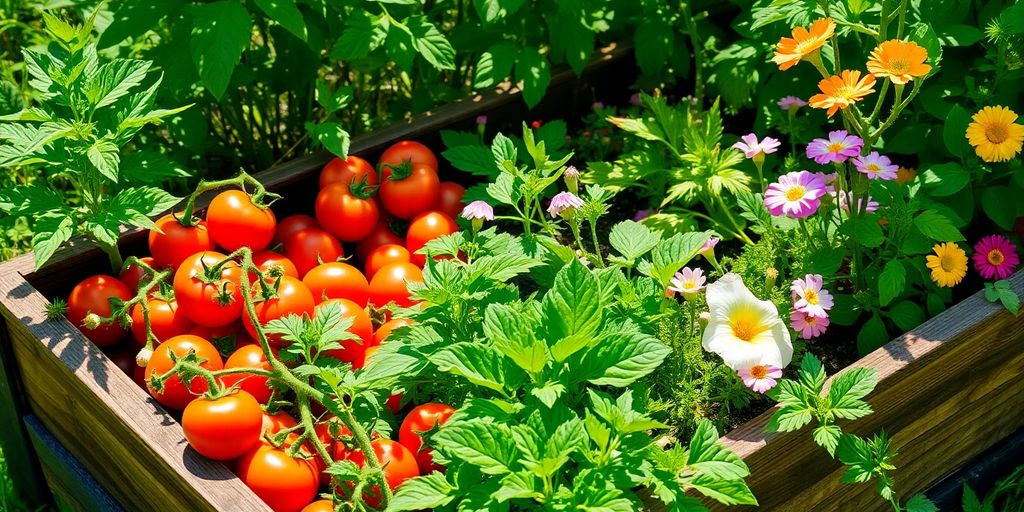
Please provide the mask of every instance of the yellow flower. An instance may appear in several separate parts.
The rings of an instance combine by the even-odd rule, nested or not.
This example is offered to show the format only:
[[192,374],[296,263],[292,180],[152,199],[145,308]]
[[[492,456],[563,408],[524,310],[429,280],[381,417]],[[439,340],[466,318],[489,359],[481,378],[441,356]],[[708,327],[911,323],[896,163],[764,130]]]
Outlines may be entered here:
[[935,255],[926,256],[927,267],[931,269],[931,278],[941,287],[952,287],[957,284],[965,277],[967,270],[967,255],[956,243],[947,242],[940,244],[936,244],[933,248]]
[[843,70],[840,76],[834,76],[821,80],[818,85],[822,93],[812,96],[809,100],[809,105],[814,108],[828,109],[828,116],[832,117],[838,109],[844,109],[863,98],[874,91],[873,86],[876,81],[875,77],[869,74],[861,78],[861,71]]
[[1000,106],[987,106],[973,116],[973,121],[968,127],[966,134],[970,144],[975,147],[976,154],[987,162],[999,162],[1008,161],[1020,152],[1024,143],[1024,126],[1015,123],[1018,115],[1008,108]]
[[867,64],[868,71],[878,78],[890,78],[893,83],[899,85],[904,85],[915,78],[925,76],[931,71],[932,67],[924,62],[927,60],[927,50],[913,42],[906,42],[898,40],[890,40],[882,43],[873,50]]
[[777,44],[775,55],[772,60],[779,65],[780,70],[786,70],[797,64],[804,58],[819,50],[834,33],[836,25],[832,18],[824,18],[816,21],[807,29],[803,27],[795,27],[792,31],[792,38],[783,37]]

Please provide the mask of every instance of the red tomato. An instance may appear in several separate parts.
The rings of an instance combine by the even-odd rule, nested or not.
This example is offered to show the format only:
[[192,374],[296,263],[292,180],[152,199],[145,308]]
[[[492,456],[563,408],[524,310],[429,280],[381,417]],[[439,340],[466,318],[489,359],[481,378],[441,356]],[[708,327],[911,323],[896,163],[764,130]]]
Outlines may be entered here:
[[399,262],[412,262],[412,256],[406,248],[397,244],[384,244],[373,250],[365,260],[365,275],[371,279],[376,272],[386,264]]
[[422,268],[425,264],[426,255],[416,253],[429,241],[442,236],[457,232],[458,228],[454,220],[446,214],[435,211],[421,213],[411,222],[407,234],[406,246],[412,257],[412,261]]
[[384,173],[379,191],[379,196],[384,209],[395,216],[404,219],[411,219],[421,213],[430,209],[437,202],[440,191],[440,183],[435,169],[423,164],[413,164],[409,176],[401,176],[397,173]]
[[[176,300],[188,319],[197,324],[212,327],[217,327],[229,324],[235,321],[241,316],[243,305],[240,288],[241,269],[235,261],[229,261],[221,267],[218,281],[204,282],[203,278],[207,269],[212,268],[226,257],[223,253],[207,251],[192,255],[184,260],[175,272],[173,283]],[[221,298],[222,289],[228,295]]]
[[276,225],[276,217],[269,208],[261,208],[253,203],[249,195],[242,190],[227,190],[215,196],[207,209],[206,220],[210,236],[217,244],[230,252],[245,246],[254,251],[266,249],[275,235]]
[[369,315],[365,310],[352,301],[345,299],[332,299],[317,306],[318,312],[332,303],[340,305],[342,317],[351,317],[353,322],[348,330],[358,338],[341,341],[342,348],[325,352],[324,355],[352,364],[355,369],[363,368],[365,360],[365,351],[374,344],[372,325]]
[[426,403],[413,408],[404,419],[399,431],[399,442],[407,448],[414,454],[420,470],[424,474],[443,469],[443,467],[433,463],[430,448],[424,448],[420,433],[431,430],[436,425],[444,424],[455,411],[451,406],[437,403]]
[[423,164],[428,166],[436,171],[438,170],[438,162],[436,157],[430,149],[421,143],[405,140],[395,144],[386,149],[379,159],[378,166],[381,170],[383,174],[387,172],[385,165],[398,165],[410,161],[414,164]]
[[[164,375],[173,368],[174,364],[171,358],[171,352],[180,358],[193,351],[203,362],[200,366],[212,371],[220,370],[223,366],[221,356],[215,347],[208,341],[193,335],[181,335],[169,339],[154,349],[153,353],[145,370],[145,376],[147,385],[153,375]],[[199,395],[209,390],[207,380],[197,376],[187,386],[183,383],[178,375],[173,375],[164,382],[162,391],[158,393],[149,387],[150,394],[159,402],[165,406],[180,411]]]
[[347,187],[354,182],[362,182],[368,186],[378,186],[379,178],[375,169],[365,160],[357,156],[349,155],[346,160],[335,158],[326,164],[322,170],[319,179],[319,187],[323,188],[332,183],[341,183]]
[[[303,282],[291,276],[283,276],[277,283],[276,296],[268,299],[262,298],[262,287],[257,283],[253,284],[252,293],[256,301],[254,305],[257,318],[261,327],[266,325],[270,321],[290,315],[312,315],[315,304],[313,296]],[[243,325],[251,338],[258,339],[253,320],[248,314],[242,314]],[[276,346],[284,346],[290,343],[281,339],[280,335],[274,334],[267,334],[269,344]]]
[[283,411],[279,411],[274,414],[270,414],[264,411],[262,421],[262,437],[269,438],[282,431],[296,426],[298,423],[291,415]]
[[[219,380],[227,387],[235,386],[251,395],[261,404],[268,404],[272,392],[268,382],[270,378],[250,373],[236,373],[224,375]],[[224,365],[224,369],[239,368],[257,368],[270,371],[271,367],[261,347],[257,345],[245,345],[239,347],[229,356]]]
[[341,262],[329,262],[318,266],[310,270],[302,280],[308,287],[317,303],[334,298],[341,298],[350,300],[362,307],[366,306],[369,294],[369,284],[367,280],[359,270],[351,265]]
[[331,183],[320,190],[315,202],[316,217],[322,228],[343,241],[352,242],[363,239],[372,231],[379,219],[379,208],[374,198],[360,196],[350,191],[348,185],[340,183]]
[[344,251],[339,241],[332,235],[318,228],[308,228],[295,233],[284,241],[284,253],[295,265],[299,274],[299,278],[303,278],[308,271],[322,263],[335,261],[344,256]]
[[384,343],[393,330],[399,327],[412,325],[413,321],[406,318],[396,318],[381,325],[375,332],[375,341],[378,345]]
[[334,512],[335,510],[334,505],[332,501],[327,499],[323,499],[312,502],[304,508],[299,512]]
[[441,182],[438,200],[436,204],[431,209],[441,211],[453,219],[458,218],[464,207],[462,200],[466,189],[457,183],[451,182]]
[[93,313],[101,317],[106,317],[112,314],[113,309],[109,299],[116,298],[126,302],[135,295],[129,287],[115,277],[104,275],[95,275],[85,279],[73,288],[68,298],[68,307],[66,315],[69,321],[81,330],[83,334],[98,346],[107,346],[115,344],[126,336],[127,332],[116,319],[113,323],[99,325],[94,329],[88,329],[82,324],[88,314]]
[[258,444],[240,459],[237,466],[237,474],[244,483],[276,512],[298,512],[316,498],[319,485],[319,476],[313,462],[305,459],[290,457],[284,449],[275,448],[262,443]]
[[370,282],[370,303],[380,308],[393,301],[401,307],[411,307],[413,303],[406,285],[406,281],[423,282],[423,274],[419,267],[411,263],[390,263],[377,271]]
[[157,267],[176,269],[188,257],[198,252],[215,250],[215,244],[210,235],[205,221],[199,221],[196,225],[187,227],[182,225],[173,214],[166,214],[155,222],[160,231],[150,230],[148,240],[148,246]]
[[[295,265],[291,260],[276,252],[270,251],[261,251],[253,254],[252,257],[253,264],[262,272],[266,272],[275,266],[281,267],[283,271],[283,275],[286,275],[298,278],[298,271]],[[249,280],[253,281],[257,278],[251,275]]]
[[401,402],[403,397],[403,393],[397,393],[395,394],[391,394],[386,402],[386,406],[392,413],[396,415],[400,413],[401,407]]
[[[142,281],[146,273],[141,266],[134,265],[128,265],[123,268],[119,274],[118,279],[127,285],[130,290],[134,293],[138,290],[140,282]],[[139,258],[142,262],[156,269],[154,258],[147,256]]]
[[[148,300],[150,326],[159,343],[177,335],[189,333],[194,326],[179,307],[176,300],[166,301],[162,299],[154,298]],[[141,304],[136,304],[131,311],[131,331],[136,342],[141,346],[146,344],[146,335],[145,320]]]
[[213,399],[202,397],[193,400],[185,407],[181,422],[185,437],[191,447],[202,456],[217,460],[230,460],[243,455],[259,443],[262,424],[262,411],[256,399],[244,391],[236,391],[229,395]]
[[356,254],[360,260],[365,262],[372,251],[382,245],[389,244],[404,245],[404,240],[392,231],[387,221],[381,219],[370,233],[356,244]]
[[[387,439],[378,439],[371,441],[371,445],[384,470],[386,482],[393,491],[406,480],[420,475],[419,469],[414,456],[407,448],[397,442]],[[365,457],[361,450],[355,450],[349,453],[348,459],[362,468],[365,464]],[[379,500],[380,489],[373,487],[367,494],[366,499],[368,504],[375,507]]]
[[320,227],[315,218],[308,215],[299,214],[295,214],[287,217],[278,222],[273,243],[282,243],[293,234],[309,228],[318,228]]

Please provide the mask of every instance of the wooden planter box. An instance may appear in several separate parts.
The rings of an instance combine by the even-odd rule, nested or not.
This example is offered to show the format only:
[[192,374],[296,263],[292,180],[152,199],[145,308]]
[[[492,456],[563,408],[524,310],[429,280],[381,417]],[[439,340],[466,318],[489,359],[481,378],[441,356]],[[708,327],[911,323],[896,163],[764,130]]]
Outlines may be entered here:
[[[13,367],[14,395],[24,395],[31,414],[28,439],[40,453],[40,463],[50,487],[76,510],[113,510],[117,504],[104,505],[89,488],[92,478],[127,510],[248,511],[269,510],[224,465],[204,459],[187,447],[179,424],[65,319],[46,320],[47,297],[63,297],[84,276],[107,271],[105,255],[81,244],[59,254],[50,265],[36,272],[31,254],[0,264],[0,344],[9,374]],[[1016,383],[1024,373],[1024,320],[1009,315],[977,294],[854,364],[878,368],[880,384],[869,400],[876,413],[843,427],[861,435],[886,429],[898,451],[897,488],[903,497],[918,492],[1024,424],[1024,388]],[[744,457],[753,472],[748,481],[763,508],[770,510],[881,509],[885,507],[869,485],[854,486],[839,484],[843,469],[812,441],[809,429],[789,434],[764,434],[771,410],[725,436],[725,443]],[[501,90],[469,98],[352,142],[352,152],[371,158],[398,139],[413,138],[436,143],[439,129],[454,127],[470,130],[477,115],[488,115],[491,125],[507,121],[512,132],[527,113],[515,90],[507,86]],[[624,96],[634,71],[628,49],[610,49],[588,67],[581,81],[568,72],[556,73],[547,99],[527,119],[550,119],[586,112],[593,100]],[[316,191],[317,174],[328,156],[314,154],[260,174],[261,181],[287,198],[274,207],[281,212],[308,210]],[[138,253],[145,249],[145,232],[124,233],[120,243],[127,253]],[[76,473],[51,452],[66,449],[88,474]],[[0,430],[22,425],[10,414],[0,410]],[[1024,293],[1024,272],[1011,278],[1016,291]],[[0,364],[0,403],[7,390]]]

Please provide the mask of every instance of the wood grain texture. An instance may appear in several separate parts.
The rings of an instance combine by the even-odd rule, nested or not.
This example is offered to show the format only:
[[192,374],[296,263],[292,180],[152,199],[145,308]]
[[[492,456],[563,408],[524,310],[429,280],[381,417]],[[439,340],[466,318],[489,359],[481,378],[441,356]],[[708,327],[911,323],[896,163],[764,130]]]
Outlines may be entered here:
[[[86,275],[109,272],[105,255],[79,238],[59,253],[41,270],[35,271],[31,253],[0,264],[0,307],[30,408],[58,441],[128,510],[191,511],[264,511],[269,509],[222,464],[205,459],[188,448],[179,424],[114,365],[102,352],[65,319],[46,319],[47,297],[63,296]],[[387,146],[406,137],[436,143],[439,128],[472,129],[476,115],[487,114],[494,123],[506,122],[517,129],[526,111],[515,88],[506,83],[498,89],[438,108],[413,119],[355,139],[351,151],[372,160]],[[543,119],[574,115],[573,104],[588,110],[599,88],[614,88],[624,101],[633,75],[631,49],[611,47],[600,52],[578,81],[569,70],[554,73],[546,100],[530,113]],[[287,196],[280,204],[281,212],[310,210],[320,168],[331,157],[322,153],[302,157],[257,175],[270,189]],[[141,254],[145,249],[145,230],[124,230],[118,242],[124,254]],[[612,66],[611,79],[595,80],[592,86],[585,79]],[[47,476],[53,479],[69,477],[48,467]],[[68,495],[68,486],[57,481],[57,490]],[[204,208],[212,194],[196,204]]]

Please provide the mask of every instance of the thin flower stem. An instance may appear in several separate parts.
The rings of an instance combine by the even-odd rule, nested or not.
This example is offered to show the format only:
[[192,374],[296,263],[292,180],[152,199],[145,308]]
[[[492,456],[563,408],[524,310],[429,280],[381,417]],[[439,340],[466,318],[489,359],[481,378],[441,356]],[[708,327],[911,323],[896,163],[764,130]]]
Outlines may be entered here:
[[814,242],[813,238],[810,233],[809,229],[807,228],[806,221],[804,218],[799,219],[799,224],[806,237],[807,237],[808,243],[811,246],[812,250],[817,250],[816,244]]
[[887,79],[884,79],[876,104],[866,124],[868,128],[872,127],[877,121],[881,111],[882,106],[886,97],[891,81]]
[[743,229],[732,215],[724,202],[721,195],[716,195],[716,199],[723,213],[732,224],[735,229],[736,234],[738,234],[740,239],[748,244],[753,245],[754,243],[743,231]]
[[603,269],[605,266],[601,252],[597,232],[597,227],[596,222],[588,219],[588,222],[590,225],[592,237],[592,241],[594,246],[594,253],[596,257],[598,266]]

